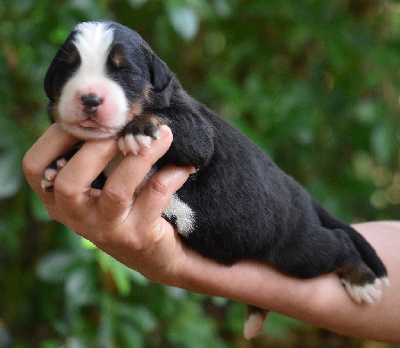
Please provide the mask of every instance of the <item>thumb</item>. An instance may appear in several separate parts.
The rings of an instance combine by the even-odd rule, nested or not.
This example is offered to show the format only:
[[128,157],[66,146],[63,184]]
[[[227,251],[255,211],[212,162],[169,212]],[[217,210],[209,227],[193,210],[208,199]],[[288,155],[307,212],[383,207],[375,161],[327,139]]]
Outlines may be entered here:
[[170,165],[163,168],[152,176],[135,201],[133,211],[141,217],[141,223],[152,226],[154,224],[161,218],[161,214],[166,210],[171,201],[173,194],[183,186],[190,174],[194,173],[195,169],[192,167],[178,167]]

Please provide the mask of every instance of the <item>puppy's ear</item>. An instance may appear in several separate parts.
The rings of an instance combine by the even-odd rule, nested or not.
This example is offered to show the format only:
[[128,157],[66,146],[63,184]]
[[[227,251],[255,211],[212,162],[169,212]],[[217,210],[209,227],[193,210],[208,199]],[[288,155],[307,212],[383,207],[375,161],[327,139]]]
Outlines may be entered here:
[[155,55],[152,56],[152,61],[150,69],[150,72],[151,82],[153,86],[155,91],[158,92],[164,90],[172,79],[172,74],[165,62],[163,62],[160,58]]
[[150,93],[150,103],[153,104],[152,106],[157,108],[169,106],[173,91],[173,82],[175,79],[173,74],[165,63],[158,57],[154,54],[151,59],[150,72],[150,78],[152,86],[152,89]]

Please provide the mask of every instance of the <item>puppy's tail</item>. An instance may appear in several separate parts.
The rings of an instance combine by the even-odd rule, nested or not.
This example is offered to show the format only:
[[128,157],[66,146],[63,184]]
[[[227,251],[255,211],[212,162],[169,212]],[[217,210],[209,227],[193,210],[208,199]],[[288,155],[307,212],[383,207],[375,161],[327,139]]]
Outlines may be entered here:
[[377,278],[382,280],[388,284],[387,275],[387,271],[385,266],[373,248],[366,240],[363,236],[350,226],[345,223],[339,219],[335,217],[328,212],[318,203],[314,201],[313,204],[316,211],[319,217],[322,226],[326,228],[331,230],[340,229],[345,231],[348,235],[355,246],[365,264],[373,271]]

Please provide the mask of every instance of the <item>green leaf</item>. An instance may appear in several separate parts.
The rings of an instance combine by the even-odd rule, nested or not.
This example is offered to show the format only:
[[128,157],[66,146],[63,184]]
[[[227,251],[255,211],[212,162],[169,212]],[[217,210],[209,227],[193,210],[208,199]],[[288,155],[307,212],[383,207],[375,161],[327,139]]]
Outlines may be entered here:
[[82,241],[82,247],[85,249],[93,250],[97,249],[97,246],[93,243],[85,238],[82,237],[81,243]]
[[15,195],[20,187],[22,180],[22,170],[19,163],[17,162],[20,158],[18,151],[8,150],[7,152],[0,156],[0,198],[6,198]]
[[294,328],[296,328],[303,325],[301,322],[274,312],[268,314],[266,324],[266,332],[272,336],[277,337],[283,337]]
[[141,274],[138,272],[134,270],[127,267],[126,268],[131,280],[137,285],[142,286],[146,286],[150,284],[150,281]]
[[132,7],[136,9],[137,8],[138,8],[144,5],[148,0],[128,0],[128,2]]
[[170,22],[175,30],[180,36],[186,40],[190,40],[195,37],[199,29],[199,17],[193,8],[189,6],[188,2],[183,0],[167,0],[166,3],[166,7],[169,17]]
[[130,309],[132,322],[133,321],[143,332],[148,333],[154,331],[157,327],[158,326],[158,322],[155,316],[154,315],[147,307],[143,306],[132,306]]
[[45,340],[47,341],[45,341],[40,344],[40,348],[58,348],[60,347],[60,343],[55,341]]
[[132,280],[135,284],[143,286],[148,284],[149,282],[147,279],[137,272],[127,267],[112,257],[105,253],[99,250],[97,256],[102,269],[110,273],[112,276],[115,282],[119,292],[122,296],[126,296],[131,292],[132,284]]
[[[84,338],[80,337],[68,337],[68,338],[66,341],[65,347],[68,348],[86,348],[89,346],[87,341]],[[61,347],[63,347],[62,345]]]
[[182,305],[179,315],[175,317],[168,329],[167,335],[173,346],[182,346],[190,348],[219,348],[226,347],[223,341],[218,338],[215,322],[203,315],[198,303],[191,301],[184,301]]
[[371,138],[371,143],[375,154],[379,160],[383,164],[388,164],[392,156],[394,150],[395,144],[393,133],[393,128],[386,123],[382,123],[376,127],[372,133]]
[[74,271],[67,279],[65,287],[67,297],[68,297],[72,305],[78,306],[90,304],[97,302],[97,294],[96,290],[94,274],[88,269],[81,267]]
[[38,263],[36,267],[36,272],[40,279],[51,282],[60,282],[66,279],[70,273],[73,268],[77,265],[76,255],[70,252],[54,251],[44,256]]
[[21,137],[24,133],[20,131],[20,125],[8,115],[3,112],[5,111],[0,105],[0,198],[7,198],[15,195],[21,185],[23,177],[22,166],[22,156]]
[[132,347],[139,348],[144,347],[144,341],[142,335],[132,326],[128,324],[121,324],[118,326],[119,338],[121,341],[121,347]]
[[37,221],[44,222],[52,221],[52,219],[49,215],[42,201],[37,194],[32,191],[31,190],[29,196],[30,200],[30,204],[33,215]]

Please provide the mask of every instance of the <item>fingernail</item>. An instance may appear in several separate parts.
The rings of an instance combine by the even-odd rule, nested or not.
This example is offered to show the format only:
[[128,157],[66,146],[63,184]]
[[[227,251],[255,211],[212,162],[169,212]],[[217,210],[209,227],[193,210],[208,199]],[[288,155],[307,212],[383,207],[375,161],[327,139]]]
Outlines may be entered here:
[[170,131],[169,127],[165,125],[161,125],[158,130],[159,132],[158,131],[159,138],[164,138],[168,136],[170,132]]

